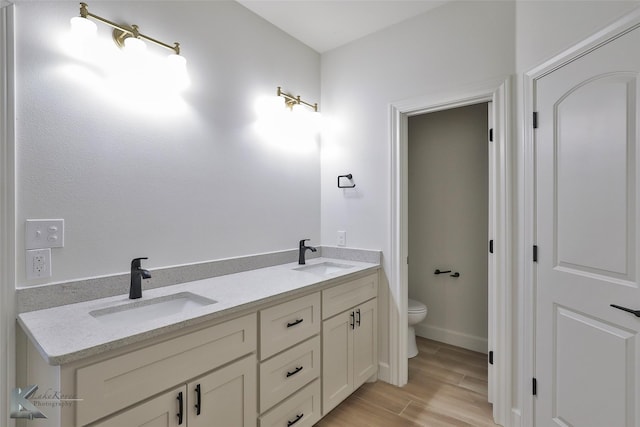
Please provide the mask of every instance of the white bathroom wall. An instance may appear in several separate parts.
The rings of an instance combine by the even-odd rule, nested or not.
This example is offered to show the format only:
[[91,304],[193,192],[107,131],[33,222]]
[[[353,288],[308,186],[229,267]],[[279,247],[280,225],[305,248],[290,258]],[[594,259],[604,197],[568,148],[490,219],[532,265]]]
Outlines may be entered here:
[[[409,297],[422,302],[429,308],[427,318],[415,327],[417,335],[486,353],[488,333],[488,197],[488,104],[484,103],[409,117],[408,136],[408,247],[409,254],[408,285]],[[436,269],[453,271],[446,274],[434,275]],[[451,277],[452,272],[459,272],[459,277]]]
[[517,1],[516,16],[516,67],[519,72],[525,72],[549,59],[586,38],[640,5],[639,1],[620,1],[610,0],[588,1],[557,1]]
[[[78,3],[65,1],[48,2],[16,1],[17,262],[17,287],[127,272],[131,258],[146,256],[145,267],[154,268],[295,248],[299,239],[308,238],[320,243],[320,160],[318,140],[285,146],[282,140],[268,140],[256,131],[254,104],[260,95],[275,95],[277,85],[312,102],[320,102],[319,55],[234,1],[90,2],[89,11],[119,23],[138,24],[141,32],[167,43],[180,42],[192,83],[189,89],[173,100],[113,86],[107,56],[119,54],[107,26],[98,24],[99,43],[104,44],[105,64],[91,65],[68,54],[69,18],[78,15]],[[63,218],[65,222],[65,248],[52,249],[53,277],[43,280],[25,280],[24,220],[31,218]],[[149,44],[148,53],[164,55],[170,52]]]
[[[347,231],[347,246],[383,250],[383,268],[389,273],[390,237],[390,157],[391,149],[389,103],[451,90],[497,78],[502,78],[515,72],[515,3],[500,1],[490,2],[454,2],[322,55],[322,91],[323,113],[329,124],[322,137],[322,242],[327,245],[335,244],[337,230]],[[383,368],[389,360],[388,333],[388,297],[397,302],[397,296],[389,292],[386,282],[381,290],[380,307],[380,361]],[[352,172],[356,186],[353,190],[336,189],[336,176]],[[383,370],[381,377],[389,374]]]

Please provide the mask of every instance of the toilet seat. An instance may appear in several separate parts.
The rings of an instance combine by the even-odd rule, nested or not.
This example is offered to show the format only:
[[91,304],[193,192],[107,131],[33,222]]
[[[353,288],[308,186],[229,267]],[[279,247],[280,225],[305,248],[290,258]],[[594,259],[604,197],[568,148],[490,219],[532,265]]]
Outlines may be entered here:
[[417,314],[420,313],[427,312],[427,308],[424,304],[419,301],[414,300],[412,299],[408,299],[408,312],[413,314]]

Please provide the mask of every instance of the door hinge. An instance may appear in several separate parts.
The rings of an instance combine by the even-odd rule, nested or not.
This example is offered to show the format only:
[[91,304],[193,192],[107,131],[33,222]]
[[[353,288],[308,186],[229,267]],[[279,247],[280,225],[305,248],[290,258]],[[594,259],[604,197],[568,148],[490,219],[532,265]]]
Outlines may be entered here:
[[492,255],[494,252],[494,242],[492,238],[489,243],[489,251]]
[[490,351],[489,354],[489,364],[493,365],[494,363],[494,358],[493,351]]
[[533,247],[533,262],[538,262],[538,247],[539,246],[535,245]]
[[538,128],[538,114],[537,112],[533,112],[533,128],[536,129]]
[[537,396],[537,380],[538,379],[534,378],[532,380],[532,394],[535,396]]
[[409,263],[409,258],[407,255],[406,262],[408,265]]
[[493,128],[489,129],[489,141],[492,142],[493,140]]

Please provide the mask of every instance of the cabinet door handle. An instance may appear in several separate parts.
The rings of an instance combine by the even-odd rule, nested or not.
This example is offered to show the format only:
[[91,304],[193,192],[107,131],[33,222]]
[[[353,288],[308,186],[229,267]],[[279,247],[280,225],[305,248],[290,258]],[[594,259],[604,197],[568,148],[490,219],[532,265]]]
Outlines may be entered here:
[[303,322],[304,319],[302,318],[300,319],[298,319],[293,322],[291,322],[287,323],[287,328],[289,328],[299,324]]
[[350,314],[350,319],[351,317],[350,324],[352,330],[355,329],[355,313],[352,311]]
[[357,317],[356,321],[356,325],[359,327],[361,323],[361,314],[360,309],[357,309],[356,311]]
[[178,419],[178,425],[182,425],[183,421],[183,393],[179,392],[177,397],[178,403],[178,411],[177,415]]
[[201,385],[197,384],[195,388],[196,398],[195,408],[196,410],[196,415],[200,415],[201,411]]
[[302,370],[303,370],[303,366],[300,366],[294,369],[294,370],[290,372],[288,371],[286,375],[287,379],[288,378],[298,373]]
[[640,317],[640,310],[635,310],[625,307],[613,304],[610,305],[610,306],[617,309],[634,314],[636,317]]
[[287,422],[287,427],[290,427],[297,423],[299,421],[304,417],[304,413],[301,413],[297,415],[295,419],[292,420]]

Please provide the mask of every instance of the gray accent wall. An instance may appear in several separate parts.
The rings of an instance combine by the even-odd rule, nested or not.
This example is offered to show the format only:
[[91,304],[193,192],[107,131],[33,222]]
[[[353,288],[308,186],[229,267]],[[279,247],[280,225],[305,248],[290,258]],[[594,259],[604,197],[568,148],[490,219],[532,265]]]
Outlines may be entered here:
[[[409,297],[423,302],[428,308],[427,318],[415,328],[419,335],[486,353],[488,308],[488,247],[488,104],[484,103],[475,105],[409,117]],[[453,272],[437,275],[433,273],[437,269]],[[461,277],[450,277],[458,271]]]

